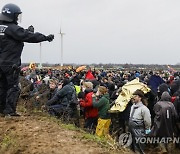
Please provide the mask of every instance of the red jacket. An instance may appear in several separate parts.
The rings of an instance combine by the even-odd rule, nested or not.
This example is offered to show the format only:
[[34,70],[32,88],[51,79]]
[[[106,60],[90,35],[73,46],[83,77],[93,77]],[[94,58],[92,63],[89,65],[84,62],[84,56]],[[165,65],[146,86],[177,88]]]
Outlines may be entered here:
[[85,99],[84,99],[80,101],[80,105],[85,108],[85,118],[93,118],[98,116],[98,112],[97,108],[94,108],[92,104],[93,98],[92,100],[92,96],[93,92],[90,92],[85,95]]

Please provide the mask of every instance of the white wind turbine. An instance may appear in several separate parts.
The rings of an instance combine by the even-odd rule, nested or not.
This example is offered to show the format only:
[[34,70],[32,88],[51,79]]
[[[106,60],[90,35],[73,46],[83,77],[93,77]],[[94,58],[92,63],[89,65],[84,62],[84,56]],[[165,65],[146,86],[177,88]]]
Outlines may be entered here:
[[40,51],[39,55],[40,59],[39,57],[40,61],[39,67],[42,68],[42,43],[40,41]]
[[63,35],[64,35],[66,34],[61,32],[61,26],[60,28],[60,33],[59,33],[61,37],[61,66],[63,66]]

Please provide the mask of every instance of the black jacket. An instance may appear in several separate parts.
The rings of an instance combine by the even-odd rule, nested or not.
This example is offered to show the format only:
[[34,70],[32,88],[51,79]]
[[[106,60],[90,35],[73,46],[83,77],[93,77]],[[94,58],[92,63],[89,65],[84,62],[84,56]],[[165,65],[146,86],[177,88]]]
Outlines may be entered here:
[[172,137],[174,132],[174,127],[177,117],[177,113],[174,106],[170,101],[171,98],[168,92],[163,92],[162,96],[161,97],[161,101],[157,102],[154,106],[154,110],[156,115],[155,116],[154,121],[154,125],[151,132],[151,135],[161,137]]
[[25,42],[32,43],[36,43],[44,41],[48,40],[47,39],[45,35],[38,33],[34,33],[30,32],[19,26],[14,23],[9,23],[0,21],[0,66],[12,66],[13,64],[17,64],[15,65],[19,66],[21,65],[21,54],[23,49],[24,43]]

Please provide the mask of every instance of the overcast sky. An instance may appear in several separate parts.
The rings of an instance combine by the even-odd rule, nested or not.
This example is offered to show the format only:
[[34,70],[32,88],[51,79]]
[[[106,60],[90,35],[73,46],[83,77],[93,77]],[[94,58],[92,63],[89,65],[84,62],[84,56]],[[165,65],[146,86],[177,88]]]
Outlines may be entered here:
[[[61,63],[60,40],[59,31],[61,26],[64,33],[64,63],[75,63],[79,64],[88,63],[118,63],[147,64],[175,64],[180,63],[180,0],[0,0],[0,6],[2,7],[7,3],[14,3],[18,5],[23,12],[21,26],[26,28],[30,25],[34,26],[36,31],[47,35],[51,33],[55,35],[55,39],[52,43],[46,42],[42,42],[42,62],[55,63]],[[40,62],[39,53],[40,49],[39,44],[25,44],[24,50],[22,56],[22,62]]]

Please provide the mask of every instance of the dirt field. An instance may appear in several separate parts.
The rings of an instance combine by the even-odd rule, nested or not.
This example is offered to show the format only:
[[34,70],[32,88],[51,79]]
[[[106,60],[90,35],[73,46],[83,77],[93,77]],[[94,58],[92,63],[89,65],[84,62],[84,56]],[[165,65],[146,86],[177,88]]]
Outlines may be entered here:
[[0,149],[0,153],[6,154],[20,154],[18,153],[27,154],[58,154],[83,153],[81,154],[90,153],[96,154],[107,153],[116,153],[115,151],[111,151],[107,148],[103,147],[99,144],[88,139],[83,133],[76,130],[72,127],[70,130],[68,125],[63,127],[52,120],[41,116],[34,115],[29,116],[25,115],[20,117],[13,118],[5,117],[0,117],[0,145],[1,145]]
[[[80,129],[75,127],[72,125],[67,125],[63,124],[58,120],[54,118],[50,117],[45,114],[36,112],[38,113],[24,114],[20,117],[0,117],[0,154],[82,154],[113,154],[117,153],[132,154],[132,152],[127,149],[123,149],[117,150],[106,141],[100,140],[93,135],[86,133]],[[145,152],[148,154],[161,154],[162,152],[155,150],[157,149],[150,148]],[[175,150],[172,154],[177,154],[180,152]]]

